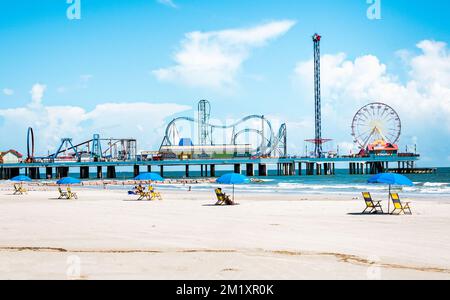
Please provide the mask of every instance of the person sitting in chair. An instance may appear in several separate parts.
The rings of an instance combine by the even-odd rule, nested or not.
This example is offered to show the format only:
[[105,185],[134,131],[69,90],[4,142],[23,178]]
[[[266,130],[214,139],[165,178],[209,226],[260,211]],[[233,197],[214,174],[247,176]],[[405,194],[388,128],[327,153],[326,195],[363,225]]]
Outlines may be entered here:
[[218,201],[217,201],[215,205],[234,205],[234,203],[232,199],[227,195],[224,193],[223,192],[221,188],[217,188],[215,191],[217,198]]

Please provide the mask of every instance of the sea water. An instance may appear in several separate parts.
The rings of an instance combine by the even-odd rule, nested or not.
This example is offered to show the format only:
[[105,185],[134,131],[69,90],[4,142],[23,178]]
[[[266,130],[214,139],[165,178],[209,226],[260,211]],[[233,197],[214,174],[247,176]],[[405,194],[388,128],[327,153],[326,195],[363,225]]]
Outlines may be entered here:
[[[368,184],[367,181],[372,175],[349,175],[348,170],[342,169],[337,169],[335,176],[308,176],[304,175],[300,176],[274,176],[275,171],[269,171],[269,177],[253,177],[257,181],[250,184],[235,186],[235,191],[241,191],[257,193],[293,193],[316,194],[338,193],[343,194],[359,194],[364,191],[384,193],[388,191],[388,186],[381,184]],[[439,195],[450,195],[450,168],[438,168],[436,174],[411,174],[405,175],[413,181],[415,185],[412,187],[394,187],[395,191],[411,194],[416,196]],[[158,186],[158,189],[165,189],[186,190],[190,186],[193,190],[206,191],[213,189],[218,185],[215,184],[205,183],[200,180],[200,172],[190,172],[192,179],[199,178],[199,183],[194,185],[178,184],[167,184]],[[183,178],[184,172],[164,172],[165,178]],[[131,179],[133,173],[123,172],[117,173],[118,179]],[[217,177],[228,172],[225,171],[216,171]]]

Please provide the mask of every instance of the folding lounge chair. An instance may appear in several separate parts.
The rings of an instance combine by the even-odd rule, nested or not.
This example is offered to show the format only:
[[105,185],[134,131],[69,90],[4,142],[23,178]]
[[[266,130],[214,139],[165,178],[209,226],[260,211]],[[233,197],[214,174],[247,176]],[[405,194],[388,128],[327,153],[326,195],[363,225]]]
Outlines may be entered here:
[[67,199],[68,199],[68,193],[64,191],[59,187],[58,189],[59,193],[59,195],[58,199],[64,199],[62,198]]
[[150,196],[151,200],[163,200],[161,194],[158,192],[152,191],[151,193],[150,191]]
[[220,189],[216,189],[215,191],[217,199],[217,201],[215,205],[224,205],[226,200],[224,195]]
[[14,184],[14,193],[12,194],[17,195],[21,194],[20,190],[20,186],[18,184]]
[[149,200],[163,200],[161,195],[158,191],[157,193],[151,185],[148,189],[149,191]]
[[398,194],[399,193],[391,193],[391,198],[393,202],[394,206],[394,210],[390,213],[394,215],[399,215],[403,212],[406,215],[412,215],[412,212],[409,205],[411,203],[409,202],[402,203]]
[[77,193],[72,192],[70,187],[68,187],[67,190],[67,199],[70,199],[75,198],[73,199],[78,199]]
[[366,209],[361,213],[366,214],[370,214],[374,213],[375,214],[379,212],[384,213],[382,208],[381,203],[383,201],[373,201],[373,200],[370,193],[368,192],[364,192],[362,193],[365,201],[366,207]]
[[137,200],[139,201],[142,200],[147,197],[148,197],[148,193],[145,192],[144,188],[139,188],[136,190],[136,194],[140,196],[139,197]]
[[20,192],[23,194],[29,192],[22,186],[20,186]]
[[15,190],[13,194],[16,195],[24,195],[22,194],[27,193],[27,190],[20,184],[14,184],[14,188]]

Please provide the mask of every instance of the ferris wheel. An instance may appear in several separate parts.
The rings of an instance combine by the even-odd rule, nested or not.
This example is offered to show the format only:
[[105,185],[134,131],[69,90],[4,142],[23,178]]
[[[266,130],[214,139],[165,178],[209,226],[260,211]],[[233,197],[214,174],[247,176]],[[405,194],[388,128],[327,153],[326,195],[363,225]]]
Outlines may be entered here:
[[399,140],[401,133],[401,121],[396,111],[391,107],[382,103],[371,103],[360,109],[354,116],[352,124],[352,135],[354,139],[354,142],[364,149],[370,144],[376,141],[381,140],[387,143],[394,144]]

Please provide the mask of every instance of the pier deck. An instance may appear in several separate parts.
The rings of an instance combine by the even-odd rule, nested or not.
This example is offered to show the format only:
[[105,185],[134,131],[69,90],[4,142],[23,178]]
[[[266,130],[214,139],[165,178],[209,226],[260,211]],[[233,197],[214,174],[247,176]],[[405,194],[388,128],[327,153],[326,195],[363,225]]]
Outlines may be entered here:
[[[141,167],[147,167],[147,171],[159,171],[163,176],[165,167],[185,166],[185,177],[189,177],[190,166],[200,166],[201,176],[208,176],[215,177],[216,166],[233,166],[234,172],[241,173],[241,167],[245,164],[245,173],[249,176],[255,176],[255,166],[257,166],[258,176],[268,176],[268,166],[277,166],[277,175],[282,176],[309,175],[335,175],[335,164],[348,164],[350,174],[375,174],[386,171],[401,173],[433,173],[435,169],[416,169],[415,164],[419,159],[418,155],[410,156],[381,156],[359,157],[313,158],[301,157],[279,158],[254,158],[206,159],[146,161],[108,161],[96,162],[92,161],[82,162],[46,162],[7,164],[0,165],[0,179],[9,179],[20,174],[21,170],[25,169],[25,173],[34,179],[47,178],[61,178],[69,175],[69,168],[80,168],[80,177],[84,179],[89,178],[90,168],[96,168],[98,178],[103,178],[103,168],[106,168],[106,178],[116,178],[116,167],[133,167],[134,174],[138,175]],[[41,177],[40,170],[45,168],[45,177]]]

